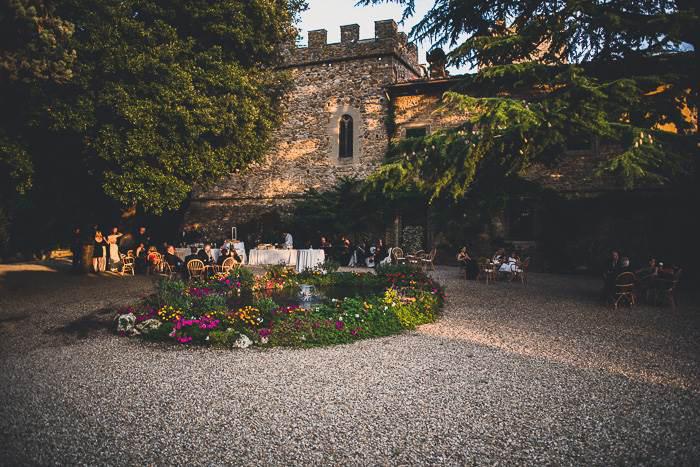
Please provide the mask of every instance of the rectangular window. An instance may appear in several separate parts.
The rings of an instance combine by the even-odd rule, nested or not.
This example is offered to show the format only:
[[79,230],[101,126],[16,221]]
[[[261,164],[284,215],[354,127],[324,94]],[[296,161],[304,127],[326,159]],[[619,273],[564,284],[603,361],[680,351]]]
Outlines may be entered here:
[[427,127],[423,126],[424,127],[416,127],[406,128],[405,135],[406,138],[421,138],[426,136],[427,134]]

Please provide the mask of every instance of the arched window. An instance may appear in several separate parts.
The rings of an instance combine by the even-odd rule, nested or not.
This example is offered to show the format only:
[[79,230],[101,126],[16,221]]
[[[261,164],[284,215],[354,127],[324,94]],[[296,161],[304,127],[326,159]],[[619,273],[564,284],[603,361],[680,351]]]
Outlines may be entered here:
[[341,117],[339,124],[339,158],[353,158],[353,119],[350,115],[346,114]]

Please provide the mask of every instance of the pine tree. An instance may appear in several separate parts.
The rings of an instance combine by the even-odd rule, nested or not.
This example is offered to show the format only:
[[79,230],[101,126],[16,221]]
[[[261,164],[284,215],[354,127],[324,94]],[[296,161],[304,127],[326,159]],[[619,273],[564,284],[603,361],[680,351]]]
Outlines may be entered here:
[[[390,150],[389,160],[372,179],[389,190],[416,186],[432,199],[463,197],[481,174],[499,172],[505,175],[521,173],[534,161],[554,162],[564,156],[567,140],[597,141],[618,149],[616,157],[603,162],[593,175],[614,174],[629,188],[642,181],[666,182],[690,169],[697,151],[695,140],[696,125],[688,116],[697,110],[698,73],[695,49],[699,42],[700,22],[695,3],[684,1],[587,1],[435,0],[434,5],[410,32],[413,40],[432,40],[435,47],[449,46],[448,64],[478,67],[478,73],[465,76],[460,85],[443,96],[443,105],[455,111],[469,111],[471,117],[461,126],[421,138],[401,141]],[[397,3],[405,6],[404,19],[415,13],[414,0],[361,0],[358,4]],[[676,132],[663,131],[671,126]]]

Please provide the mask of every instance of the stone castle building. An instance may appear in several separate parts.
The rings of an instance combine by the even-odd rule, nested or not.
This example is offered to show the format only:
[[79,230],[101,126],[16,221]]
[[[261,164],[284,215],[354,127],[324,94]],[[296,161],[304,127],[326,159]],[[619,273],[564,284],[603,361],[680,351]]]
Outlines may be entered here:
[[285,119],[273,136],[273,149],[264,159],[248,168],[245,173],[235,174],[209,191],[195,193],[185,219],[186,224],[205,223],[214,217],[229,225],[240,225],[268,210],[287,207],[292,200],[309,188],[324,189],[343,176],[363,178],[372,173],[381,163],[390,142],[387,123],[390,113],[390,89],[394,84],[422,79],[425,75],[424,68],[419,64],[417,47],[408,41],[405,33],[399,31],[394,20],[375,21],[375,38],[361,40],[358,24],[341,26],[341,42],[328,44],[326,30],[309,31],[308,47],[289,49],[280,68],[291,72],[296,85],[283,104]]
[[[270,212],[284,211],[307,189],[323,189],[332,186],[341,176],[365,178],[377,169],[393,141],[408,136],[420,136],[463,123],[469,115],[442,110],[440,104],[443,93],[453,87],[461,78],[434,72],[431,80],[425,67],[418,62],[417,47],[411,43],[393,20],[375,21],[375,38],[361,40],[359,25],[341,26],[341,42],[328,44],[326,30],[310,31],[308,46],[288,49],[279,67],[292,73],[296,85],[283,102],[284,120],[273,136],[272,151],[242,173],[233,174],[209,190],[194,193],[185,216],[185,226],[209,224],[215,221],[228,228],[256,222]],[[559,167],[532,166],[524,177],[558,193],[603,192],[616,184],[610,179],[590,177],[601,159],[610,156],[610,150],[593,145],[572,146]],[[541,207],[523,205],[514,216],[505,213],[494,235],[513,240],[533,240],[537,236],[535,219],[543,211]],[[388,241],[400,242],[400,221],[396,218],[392,234],[386,236]],[[524,220],[525,228],[516,228],[515,224]],[[426,231],[425,242],[433,243]],[[584,212],[593,208],[583,206]]]

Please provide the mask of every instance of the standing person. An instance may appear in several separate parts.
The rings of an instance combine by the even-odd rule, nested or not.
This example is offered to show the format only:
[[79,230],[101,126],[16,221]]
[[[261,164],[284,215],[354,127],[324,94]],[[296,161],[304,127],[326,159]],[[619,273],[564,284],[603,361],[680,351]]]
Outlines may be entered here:
[[136,234],[134,239],[136,244],[139,245],[137,244],[143,243],[146,247],[147,249],[150,245],[150,238],[148,234],[147,235],[146,227],[144,226],[140,226]]
[[95,233],[94,241],[93,258],[93,268],[96,274],[101,271],[105,271],[107,251],[107,244],[103,236],[101,231],[97,230]]
[[136,272],[142,273],[147,271],[147,250],[144,243],[140,242],[137,247],[135,252]]
[[291,234],[292,233],[286,232],[282,235],[284,235],[284,244],[285,248],[289,249],[293,249],[293,238]]
[[117,242],[118,238],[124,234],[119,233],[117,227],[114,227],[111,234],[107,238],[107,242],[109,245],[109,254],[110,270],[114,272],[118,270],[121,266],[121,258],[119,254],[119,248]]
[[72,272],[79,272],[83,267],[83,245],[81,233],[81,229],[77,226],[74,230],[72,242],[71,246],[72,256]]

